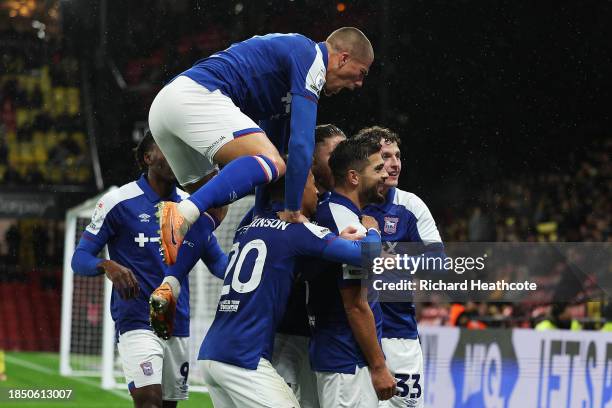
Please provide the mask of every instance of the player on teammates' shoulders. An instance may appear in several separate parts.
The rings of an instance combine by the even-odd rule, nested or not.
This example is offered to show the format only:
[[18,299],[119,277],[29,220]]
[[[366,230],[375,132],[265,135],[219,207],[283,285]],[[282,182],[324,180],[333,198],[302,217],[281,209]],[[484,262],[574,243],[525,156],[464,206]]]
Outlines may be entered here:
[[[361,31],[352,27],[344,27],[332,32],[325,41],[317,43],[300,34],[271,34],[252,37],[199,61],[175,78],[158,93],[149,111],[149,122],[153,136],[166,156],[178,180],[193,195],[178,206],[172,203],[162,203],[160,218],[162,247],[168,263],[173,263],[181,241],[190,225],[207,209],[227,204],[249,193],[254,186],[268,183],[286,173],[286,203],[282,218],[293,223],[304,219],[300,216],[301,195],[312,160],[318,100],[321,91],[331,96],[345,89],[354,89],[362,86],[374,58],[372,44]],[[258,124],[260,120],[286,119],[290,125],[288,146],[289,161],[286,165],[278,152],[286,145],[286,140],[270,140]],[[218,164],[225,165],[219,175],[207,183],[207,176]]]

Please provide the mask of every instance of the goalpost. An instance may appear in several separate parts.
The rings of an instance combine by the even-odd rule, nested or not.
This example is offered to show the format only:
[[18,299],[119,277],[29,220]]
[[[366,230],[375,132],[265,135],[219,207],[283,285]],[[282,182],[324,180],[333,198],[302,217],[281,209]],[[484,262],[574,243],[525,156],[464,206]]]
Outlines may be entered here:
[[[102,388],[126,387],[116,345],[114,324],[110,314],[110,298],[113,284],[103,275],[92,277],[75,276],[71,268],[72,255],[83,231],[90,222],[95,207],[102,193],[67,211],[66,216],[63,274],[61,330],[60,339],[60,374],[66,376],[100,376]],[[204,391],[202,374],[197,363],[197,355],[202,341],[214,317],[222,285],[222,281],[212,275],[200,260],[189,276],[190,282],[190,370],[189,375],[190,391]],[[254,203],[254,196],[248,196],[230,205],[227,216],[215,234],[222,249],[226,252],[230,251],[236,227]],[[108,256],[105,247],[101,256]]]

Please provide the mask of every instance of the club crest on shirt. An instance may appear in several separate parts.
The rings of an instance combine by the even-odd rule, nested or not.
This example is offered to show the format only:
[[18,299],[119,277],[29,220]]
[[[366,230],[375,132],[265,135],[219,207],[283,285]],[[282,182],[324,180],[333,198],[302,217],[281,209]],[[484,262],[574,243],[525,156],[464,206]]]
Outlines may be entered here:
[[384,217],[384,233],[389,234],[393,234],[397,232],[397,225],[399,221],[399,217]]
[[153,371],[152,363],[148,361],[149,362],[144,362],[140,364],[140,366],[145,376],[152,376],[154,372]]
[[104,201],[99,201],[94,209],[90,223],[87,227],[87,231],[95,235],[98,233],[104,221],[106,214],[104,207]]

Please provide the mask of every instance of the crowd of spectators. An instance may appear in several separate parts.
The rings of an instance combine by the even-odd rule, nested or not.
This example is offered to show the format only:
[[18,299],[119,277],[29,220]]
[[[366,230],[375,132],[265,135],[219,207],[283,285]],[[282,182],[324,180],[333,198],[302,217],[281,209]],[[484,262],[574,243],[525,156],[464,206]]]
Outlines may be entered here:
[[[589,144],[583,156],[573,155],[571,170],[530,175],[504,180],[493,188],[479,195],[475,205],[461,216],[439,222],[445,242],[525,242],[529,243],[548,242],[552,243],[587,242],[599,243],[612,242],[612,138],[601,138]],[[516,260],[510,265],[505,265],[503,275],[510,280],[518,278],[526,269],[544,290],[538,293],[539,300],[520,303],[499,299],[499,303],[484,303],[470,302],[455,306],[442,302],[433,302],[425,305],[420,312],[423,323],[458,325],[472,328],[489,327],[533,327],[545,318],[567,322],[573,320],[582,322],[582,328],[595,328],[612,316],[606,306],[608,299],[598,288],[596,276],[611,272],[608,256],[596,248],[589,253],[599,255],[602,259],[588,259],[594,270],[579,270],[570,266],[572,259],[562,259],[543,268],[540,264],[542,253]],[[582,249],[574,249],[573,257],[580,256]]]
[[55,220],[33,219],[16,220],[6,227],[4,233],[0,238],[0,283],[5,282],[31,282],[35,281],[43,288],[51,288],[58,289],[61,285],[61,269],[63,253],[62,245],[64,236],[63,223]]
[[19,41],[14,43],[8,42],[0,63],[0,185],[23,185],[84,184],[90,182],[92,173],[87,140],[82,112],[81,92],[79,86],[79,66],[76,59],[62,55],[61,51],[51,52],[48,44]]
[[538,242],[547,241],[570,242],[612,242],[612,232],[610,228],[612,217],[612,138],[594,140],[584,158],[574,159],[571,169],[559,172],[527,175],[502,181],[493,188],[479,194],[479,199],[472,209],[442,225],[444,238],[448,241],[497,242]]

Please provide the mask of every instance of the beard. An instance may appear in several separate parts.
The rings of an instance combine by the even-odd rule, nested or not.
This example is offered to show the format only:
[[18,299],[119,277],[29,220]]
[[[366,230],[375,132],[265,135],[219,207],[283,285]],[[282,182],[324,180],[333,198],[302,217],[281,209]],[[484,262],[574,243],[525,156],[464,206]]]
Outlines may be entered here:
[[379,183],[376,183],[362,191],[360,199],[364,205],[375,204],[379,204],[384,203],[385,199],[384,195],[380,192],[381,186]]

